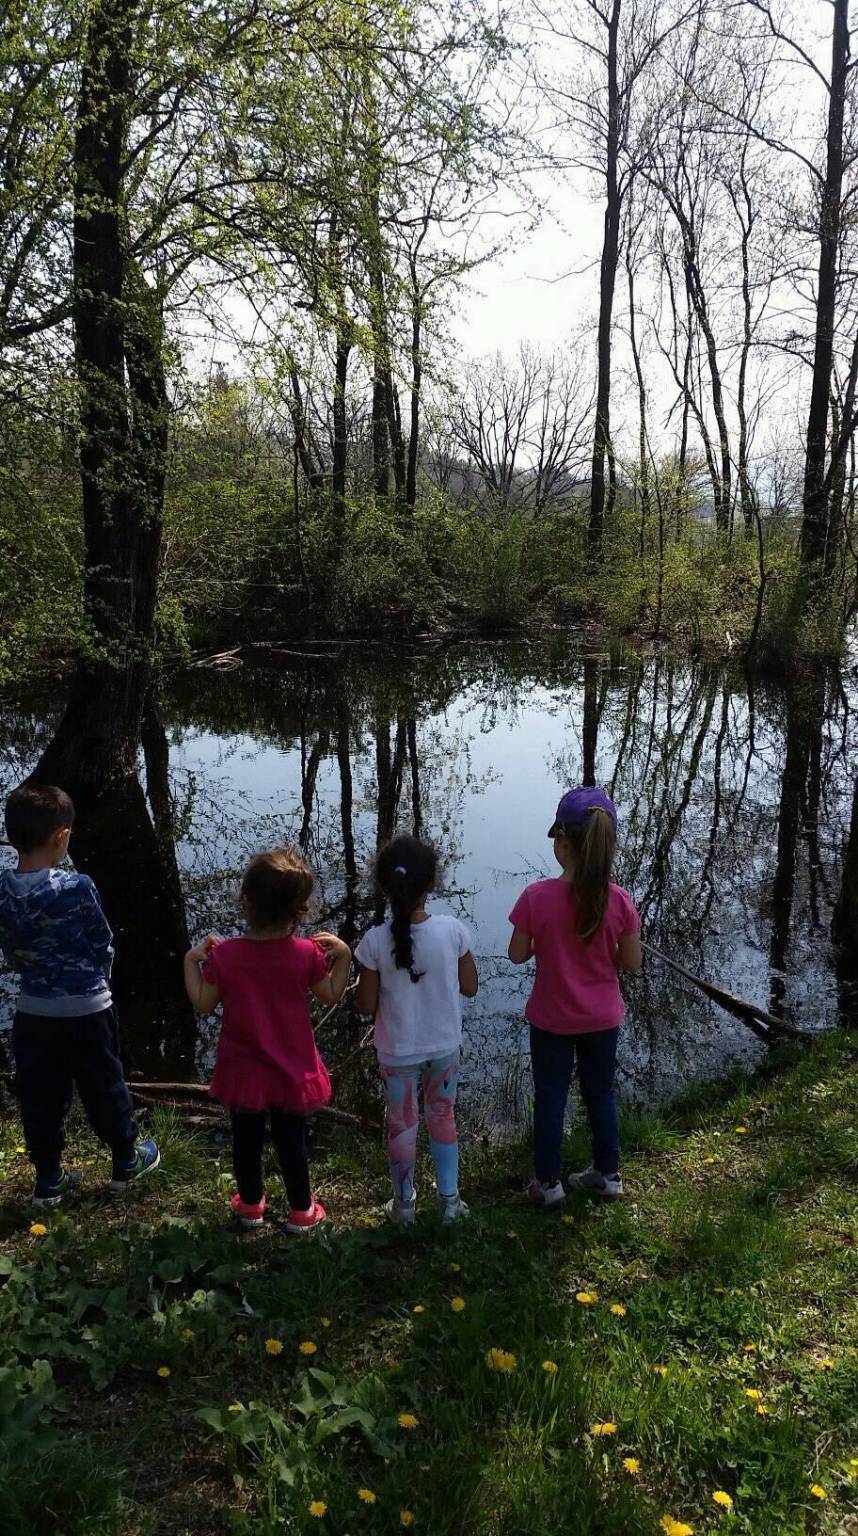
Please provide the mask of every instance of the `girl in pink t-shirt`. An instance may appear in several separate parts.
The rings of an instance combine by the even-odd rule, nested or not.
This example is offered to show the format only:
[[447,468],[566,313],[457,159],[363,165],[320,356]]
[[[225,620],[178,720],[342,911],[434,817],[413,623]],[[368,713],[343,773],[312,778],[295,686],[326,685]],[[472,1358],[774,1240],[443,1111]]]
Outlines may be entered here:
[[549,832],[562,875],[530,884],[519,897],[509,917],[515,928],[507,953],[516,965],[536,959],[534,985],[524,1013],[529,1023],[534,1089],[534,1178],[528,1192],[530,1200],[545,1207],[566,1199],[561,1177],[561,1149],[565,1111],[574,1063],[592,1134],[593,1156],[591,1167],[569,1179],[572,1186],[610,1200],[622,1195],[615,1079],[617,1039],[624,1011],[618,976],[620,970],[636,971],[641,967],[640,920],[629,894],[610,881],[615,849],[617,816],[612,800],[599,787],[579,787],[564,794]]
[[222,1004],[223,1020],[210,1092],[230,1109],[237,1194],[232,1197],[233,1211],[243,1227],[261,1227],[265,1209],[262,1157],[268,1119],[291,1207],[286,1225],[289,1232],[305,1232],[325,1219],[325,1209],[311,1194],[306,1146],[306,1116],[330,1100],[330,1079],[315,1042],[308,1001],[309,991],[323,1004],[336,1004],[346,989],[351,957],[348,945],[330,933],[319,933],[312,939],[295,938],[294,929],[306,914],[314,876],[299,854],[284,847],[258,854],[247,868],[240,891],[247,924],[245,936],[224,941],[212,936],[188,951],[184,964],[186,989],[196,1012],[206,1015]]

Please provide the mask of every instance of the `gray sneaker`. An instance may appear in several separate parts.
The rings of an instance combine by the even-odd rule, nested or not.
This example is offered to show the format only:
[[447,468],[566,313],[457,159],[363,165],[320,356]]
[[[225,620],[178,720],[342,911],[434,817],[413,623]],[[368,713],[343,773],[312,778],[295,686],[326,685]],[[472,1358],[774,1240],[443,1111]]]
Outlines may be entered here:
[[470,1217],[470,1209],[457,1192],[450,1196],[439,1196],[442,1210],[442,1218],[444,1225],[452,1222]]
[[385,1211],[388,1217],[394,1224],[401,1225],[413,1224],[416,1217],[416,1190],[408,1201],[393,1197],[385,1204]]
[[614,1176],[607,1176],[598,1171],[591,1165],[588,1169],[568,1176],[568,1183],[571,1189],[590,1194],[604,1200],[615,1200],[621,1198],[624,1194],[622,1179],[619,1172]]
[[559,1179],[553,1182],[540,1181],[534,1178],[527,1189],[527,1198],[530,1203],[542,1208],[548,1208],[562,1203],[566,1197],[565,1191],[562,1183]]

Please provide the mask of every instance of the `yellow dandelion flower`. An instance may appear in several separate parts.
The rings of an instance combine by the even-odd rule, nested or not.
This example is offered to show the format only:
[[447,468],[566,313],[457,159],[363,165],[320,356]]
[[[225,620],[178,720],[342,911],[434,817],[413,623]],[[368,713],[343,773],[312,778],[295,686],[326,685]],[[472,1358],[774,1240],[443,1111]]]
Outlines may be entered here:
[[579,1304],[588,1306],[596,1304],[599,1300],[598,1293],[591,1291],[585,1291],[583,1290],[576,1293],[575,1298]]
[[616,1303],[611,1305],[610,1312],[613,1316],[619,1317],[623,1317],[627,1315],[627,1308],[622,1304]]
[[760,1390],[753,1388],[745,1388],[745,1395],[750,1401],[757,1402],[762,1399],[762,1393]]
[[195,1337],[194,1329],[186,1328],[182,1330],[181,1337],[183,1341],[188,1342],[192,1341]]
[[18,1146],[14,1149],[17,1155],[23,1155],[26,1150],[24,1146]]
[[377,1500],[377,1495],[371,1490],[367,1488],[360,1488],[358,1491],[358,1497],[365,1505],[373,1505]]
[[559,1370],[557,1363],[549,1359],[542,1362],[542,1370],[548,1374],[553,1374]]
[[653,1372],[661,1377],[665,1377],[668,1373],[668,1366],[664,1364],[658,1363],[653,1365]]
[[712,1495],[713,1502],[718,1506],[728,1512],[732,1510],[734,1502],[730,1494],[723,1490],[715,1490]]
[[279,1356],[282,1352],[284,1347],[281,1341],[274,1338],[268,1338],[265,1343],[265,1352],[271,1356]]
[[741,1125],[736,1127],[735,1128],[735,1134],[740,1135],[745,1135],[749,1133],[747,1126]]
[[411,1431],[418,1427],[419,1421],[415,1414],[408,1412],[404,1412],[399,1414],[398,1419],[398,1423],[401,1428]]
[[852,1472],[858,1472],[858,1457],[854,1457],[849,1459],[849,1467]]
[[423,1314],[426,1310],[424,1305],[420,1304],[416,1304],[413,1309],[413,1314],[418,1315]]
[[332,1320],[326,1316],[322,1316],[320,1319],[320,1323],[322,1327],[327,1329],[332,1326]]
[[707,1166],[711,1166],[717,1163],[720,1160],[715,1156],[708,1156],[703,1159],[703,1164]]
[[756,1405],[756,1412],[758,1416],[770,1416],[770,1409],[765,1403],[761,1402]]
[[401,1527],[406,1528],[413,1526],[415,1517],[412,1511],[404,1508],[400,1513],[399,1522]]
[[693,1536],[693,1527],[666,1514],[661,1521],[661,1527],[666,1536]]
[[641,1464],[638,1458],[631,1457],[625,1457],[622,1463],[624,1470],[631,1476],[636,1476],[640,1474]]
[[238,1403],[233,1403],[228,1406],[227,1411],[232,1414],[242,1412],[242,1405]]
[[749,1342],[742,1346],[744,1352],[749,1354],[757,1351],[757,1343]]
[[810,1493],[816,1500],[823,1501],[828,1498],[828,1494],[825,1488],[819,1484],[815,1484],[810,1487]]
[[600,1437],[609,1437],[617,1434],[617,1425],[610,1421],[591,1424],[590,1431],[592,1435]]
[[313,1519],[321,1519],[327,1514],[327,1504],[319,1500],[313,1500],[308,1507],[308,1512]]
[[318,1347],[316,1343],[312,1341],[305,1341],[299,1344],[299,1350],[302,1355],[311,1356],[317,1352]]
[[461,1297],[456,1296],[450,1302],[451,1309],[456,1313],[460,1313],[465,1310],[466,1304],[465,1300]]
[[37,1238],[41,1238],[47,1234],[47,1227],[42,1223],[36,1222],[31,1225],[29,1230],[31,1235]]
[[570,1214],[565,1214],[560,1217],[562,1224],[566,1225],[570,1225],[574,1224],[574,1217]]
[[158,1377],[162,1379],[166,1379],[170,1377],[171,1373],[171,1369],[167,1365],[162,1365],[157,1370]]
[[490,1348],[485,1357],[485,1362],[489,1369],[504,1374],[512,1374],[516,1368],[515,1354],[496,1348]]
[[449,1266],[452,1273],[461,1273],[461,1265],[453,1261]]
[[829,1357],[825,1357],[817,1361],[817,1368],[822,1371],[828,1371],[834,1369],[834,1360]]

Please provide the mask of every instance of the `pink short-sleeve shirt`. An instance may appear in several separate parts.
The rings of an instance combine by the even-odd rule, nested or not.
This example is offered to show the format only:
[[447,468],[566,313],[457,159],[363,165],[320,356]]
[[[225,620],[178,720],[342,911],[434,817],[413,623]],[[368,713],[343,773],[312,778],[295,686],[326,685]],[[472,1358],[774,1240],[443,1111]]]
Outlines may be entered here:
[[332,1093],[328,1074],[315,1045],[307,991],[325,977],[327,966],[324,950],[312,940],[290,937],[263,941],[243,937],[219,942],[205,963],[204,976],[218,986],[224,1017],[209,1092],[230,1108],[254,1111],[275,1107],[294,1113],[308,1113],[328,1102]]
[[558,1034],[582,1033],[618,1027],[625,1013],[616,964],[616,950],[621,937],[640,932],[640,918],[628,892],[611,883],[605,915],[596,933],[587,942],[579,939],[576,928],[576,901],[571,885],[560,877],[534,882],[521,893],[510,914],[510,922],[533,939],[535,963],[534,985],[524,1015],[533,1026]]

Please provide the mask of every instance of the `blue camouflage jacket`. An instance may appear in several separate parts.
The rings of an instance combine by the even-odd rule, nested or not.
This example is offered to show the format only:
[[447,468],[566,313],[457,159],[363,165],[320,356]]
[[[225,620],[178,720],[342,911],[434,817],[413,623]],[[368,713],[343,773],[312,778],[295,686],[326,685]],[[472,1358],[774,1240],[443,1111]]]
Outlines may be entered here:
[[49,868],[23,873],[7,870],[0,874],[0,944],[10,968],[21,975],[21,988],[17,1006],[20,1012],[45,1016],[76,1017],[100,1012],[112,1004],[109,980],[114,954],[112,935],[92,880],[84,874]]

